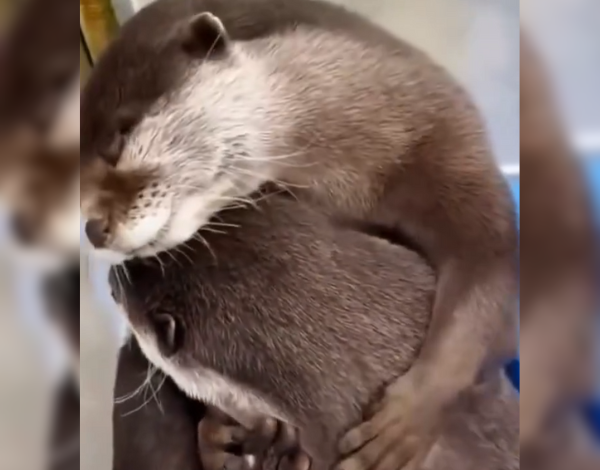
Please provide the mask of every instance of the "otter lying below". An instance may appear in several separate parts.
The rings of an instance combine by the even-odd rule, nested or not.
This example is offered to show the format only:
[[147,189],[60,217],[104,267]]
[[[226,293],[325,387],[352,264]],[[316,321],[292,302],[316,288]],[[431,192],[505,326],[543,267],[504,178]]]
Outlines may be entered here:
[[[227,226],[227,233],[201,232],[201,237],[178,249],[155,258],[126,262],[129,282],[111,272],[111,284],[118,302],[125,308],[130,324],[144,354],[168,375],[189,396],[216,406],[249,428],[266,415],[298,427],[300,447],[311,457],[313,470],[330,469],[338,459],[337,443],[342,434],[362,419],[363,409],[383,391],[386,385],[404,373],[412,365],[427,332],[435,286],[433,271],[414,251],[331,223],[325,216],[304,204],[281,195],[272,195],[257,202],[257,210],[243,209],[226,211],[220,215],[221,224]],[[510,470],[519,468],[518,396],[499,370],[462,398],[458,407],[452,410],[439,438],[420,468],[430,470]]]

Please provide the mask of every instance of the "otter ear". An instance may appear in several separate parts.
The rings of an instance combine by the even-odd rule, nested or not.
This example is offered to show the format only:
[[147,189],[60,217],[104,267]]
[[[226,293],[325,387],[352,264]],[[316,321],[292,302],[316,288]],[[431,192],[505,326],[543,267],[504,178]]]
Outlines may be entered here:
[[184,48],[189,54],[206,58],[226,53],[229,47],[229,36],[223,24],[219,18],[208,12],[203,12],[193,17],[187,24],[184,32],[183,43]]
[[169,357],[175,354],[181,346],[181,334],[182,332],[174,317],[169,314],[158,314],[153,317],[155,331],[157,336],[159,347],[162,353],[165,357]]

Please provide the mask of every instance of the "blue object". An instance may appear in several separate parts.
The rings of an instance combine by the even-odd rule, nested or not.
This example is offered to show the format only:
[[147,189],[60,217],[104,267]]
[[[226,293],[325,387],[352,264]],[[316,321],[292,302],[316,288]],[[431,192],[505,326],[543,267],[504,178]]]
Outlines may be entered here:
[[[508,364],[506,370],[509,377],[514,386],[519,390],[520,388],[520,367],[519,360],[515,359]],[[520,183],[518,177],[509,177],[509,183],[514,197],[517,210],[517,214],[519,215],[520,196]]]
[[[597,221],[600,226],[600,154],[590,157],[586,162],[586,174],[588,179],[593,200],[595,213],[597,214]],[[583,408],[591,428],[600,439],[600,399],[597,398],[593,403],[591,403]]]
[[[592,156],[584,161],[585,170],[594,204],[594,209],[600,224],[600,160],[599,156]],[[595,402],[585,405],[583,411],[588,422],[594,433],[600,438],[600,403],[597,399]],[[514,386],[519,390],[520,386],[520,366],[518,358],[509,363],[506,368],[507,373]],[[509,177],[509,181],[518,210],[520,202],[520,183],[518,177]]]

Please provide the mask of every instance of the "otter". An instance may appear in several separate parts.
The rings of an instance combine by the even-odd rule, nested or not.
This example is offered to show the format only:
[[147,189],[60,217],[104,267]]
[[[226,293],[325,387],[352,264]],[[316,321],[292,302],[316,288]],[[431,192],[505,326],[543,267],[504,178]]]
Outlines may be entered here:
[[48,466],[49,470],[80,470],[80,402],[79,385],[73,377],[69,377],[64,381],[56,392],[53,425],[51,433],[50,446],[50,461]]
[[74,0],[27,0],[17,11],[0,46],[0,138],[5,139],[18,130],[24,128],[37,132],[44,132],[54,122],[58,110],[63,106],[65,95],[75,84],[79,68],[79,15],[78,2]]
[[[71,370],[64,375],[55,392],[54,416],[50,436],[50,459],[48,467],[51,470],[80,470],[80,396],[78,370]],[[50,316],[51,322],[56,325],[69,349],[74,363],[78,364],[80,349],[80,273],[79,265],[73,265],[66,269],[44,276],[42,287],[42,297],[46,313]]]
[[[72,158],[71,147],[79,147],[78,13],[75,0],[31,0],[21,3],[0,43],[0,201],[6,206],[11,222],[11,241],[16,243],[19,255],[33,263],[36,270],[41,269],[44,283],[42,295],[46,313],[62,334],[75,360],[79,358],[79,184],[75,178],[79,171],[78,158]],[[79,417],[80,405],[77,373],[72,369],[55,391],[55,406],[52,427],[50,431],[48,468],[52,470],[79,470]]]
[[420,250],[437,270],[437,285],[431,329],[410,372],[390,383],[382,409],[342,440],[341,447],[348,454],[372,439],[374,444],[352,454],[362,468],[376,466],[369,450],[378,445],[381,456],[390,452],[401,465],[424,449],[451,405],[489,369],[516,355],[517,234],[514,207],[508,186],[493,158],[481,118],[466,92],[446,72],[418,50],[344,8],[315,0],[159,0],[146,7],[127,23],[97,63],[81,96],[82,209],[86,222],[86,234],[98,253],[118,264],[128,258],[150,257],[187,241],[221,209],[246,203],[248,196],[264,182],[273,182],[360,232],[379,233]]
[[[79,182],[75,177],[79,172],[79,53],[77,3],[73,0],[29,0],[17,11],[0,48],[0,197],[10,216],[13,238],[19,253],[27,260],[33,260],[35,267],[54,272],[68,268],[71,263],[78,263],[80,234]],[[41,202],[42,206],[37,207],[32,204]],[[50,187],[59,188],[48,193]]]
[[[202,470],[197,438],[197,429],[204,414],[204,405],[184,395],[169,378],[158,372],[149,377],[150,364],[132,337],[120,350],[114,395],[115,401],[113,412],[113,470],[129,470],[133,469],[156,470],[167,469],[190,470]],[[142,390],[145,383],[147,390]]]
[[[69,347],[74,365],[78,365],[80,353],[80,282],[79,115],[80,110],[79,43],[79,8],[74,0],[29,0],[16,15],[0,51],[0,192],[9,212],[13,238],[21,254],[44,274],[42,293],[45,310]],[[113,470],[162,470],[170,468],[181,470],[201,470],[197,442],[198,417],[190,416],[189,410],[199,407],[168,382],[157,394],[161,404],[169,410],[168,417],[152,403],[141,412],[130,415],[131,407],[138,407],[140,396],[115,405],[115,442]],[[80,469],[79,430],[80,404],[78,370],[70,370],[56,391],[54,414],[49,445],[49,468],[53,470]],[[114,397],[122,397],[146,370],[131,347],[121,351]],[[149,448],[149,443],[158,440],[167,446]]]
[[521,219],[521,365],[523,369],[521,392],[521,436],[524,456],[529,448],[535,448],[554,425],[549,422],[557,420],[556,413],[566,415],[558,420],[572,419],[579,412],[577,404],[592,396],[596,373],[594,347],[596,341],[595,324],[600,305],[598,277],[600,235],[595,225],[591,199],[582,167],[567,136],[553,97],[552,85],[541,59],[526,32],[521,31],[521,141],[520,145],[522,174]]
[[[227,210],[219,216],[228,227],[226,234],[203,231],[186,245],[151,259],[134,259],[123,264],[128,276],[113,267],[109,281],[119,304],[123,307],[142,352],[190,397],[216,406],[250,430],[267,415],[297,428],[300,448],[309,455],[314,470],[331,468],[339,457],[337,445],[343,433],[362,419],[362,410],[391,382],[409,370],[425,340],[434,299],[435,275],[421,256],[398,245],[334,224],[321,212],[286,195],[275,194],[257,202],[257,211],[246,208]],[[452,412],[421,468],[450,470],[518,469],[518,397],[499,368],[461,398],[459,407]]]

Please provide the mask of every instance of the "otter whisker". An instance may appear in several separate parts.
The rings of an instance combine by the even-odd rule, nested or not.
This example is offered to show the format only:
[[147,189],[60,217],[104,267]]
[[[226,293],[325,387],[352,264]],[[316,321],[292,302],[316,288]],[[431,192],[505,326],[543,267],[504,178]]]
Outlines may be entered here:
[[[245,169],[235,168],[230,174],[233,176],[250,176],[256,178],[260,180],[264,180],[264,175]],[[300,189],[307,189],[310,187],[307,185],[301,185],[293,183],[286,182],[279,180],[269,179],[269,181],[279,186],[286,185],[284,186]]]
[[153,364],[148,364],[148,367],[145,379],[140,385],[140,386],[133,391],[127,394],[120,397],[115,398],[115,404],[122,404],[134,398],[146,390],[151,381],[158,369],[151,365]]
[[152,392],[153,397],[156,402],[158,407],[162,414],[164,414],[164,410],[160,401],[158,397],[158,393],[160,390],[166,379],[166,376],[163,372],[163,377],[160,383],[156,389],[154,387],[151,380],[150,382],[149,380],[149,386]]
[[[234,228],[238,228],[241,226],[238,224],[227,223],[219,222],[215,222],[211,221],[207,226],[225,227]],[[218,214],[215,214],[215,217],[218,217]]]
[[126,417],[131,415],[141,410],[146,406],[149,404],[152,399],[152,397],[150,397],[150,399],[145,400],[140,406],[120,416],[125,417]]
[[177,259],[171,251],[172,250],[166,250],[165,253],[169,256],[170,256],[177,265],[181,266],[178,259]]
[[[162,406],[158,399],[157,394],[160,389],[164,383],[166,379],[166,375],[163,374],[163,379],[157,391],[152,385],[152,380],[158,371],[158,369],[151,364],[149,364],[148,370],[146,378],[142,384],[128,399],[130,399],[138,395],[143,391],[144,393],[144,401],[141,405],[134,409],[122,415],[124,417],[131,415],[142,409],[151,402],[154,397],[160,410],[164,413]],[[152,390],[152,395],[148,398],[146,398],[148,390]],[[124,403],[126,400],[120,403]]]
[[[119,290],[124,294],[125,290],[124,288],[124,284],[120,276],[120,272],[119,268],[121,267],[120,265],[116,265],[112,268],[114,268],[115,279],[117,283]],[[124,310],[127,310],[127,297],[126,295],[119,295],[120,301],[122,301]]]
[[211,45],[208,51],[204,60],[204,61],[209,60],[210,56],[214,51],[217,45],[222,38],[223,40],[223,36],[222,33],[219,33]]
[[[243,208],[254,204],[255,200],[250,197],[223,196],[222,196],[214,198],[214,201],[219,202],[227,202],[227,208]],[[194,190],[202,191],[205,189],[198,186],[183,184],[178,184],[179,188],[193,189]],[[233,203],[238,203],[238,205],[234,205]]]
[[192,265],[193,263],[193,261],[185,251],[183,251],[183,248],[188,246],[187,245],[181,245],[174,248],[174,250],[175,252],[180,254],[184,256]]
[[200,228],[201,232],[202,231],[224,235],[227,235],[227,232],[214,229],[211,228],[210,225],[207,225]]
[[285,164],[285,161],[290,159],[298,155],[306,154],[306,150],[299,151],[288,154],[276,156],[258,157],[254,156],[244,157],[242,162],[275,162],[281,166],[285,166],[289,168],[310,168],[315,166],[319,164],[318,162],[314,162],[300,163],[296,162],[294,163],[290,162]]
[[131,281],[128,270],[124,264],[119,264],[121,265],[115,265],[115,267],[118,271],[116,272],[121,272],[121,269],[128,283],[131,284]]
[[205,245],[211,254],[216,264],[218,265],[218,260],[216,255],[214,251],[206,240],[201,234],[197,232],[193,237],[194,239],[199,241],[204,245]]
[[162,272],[163,277],[165,277],[165,268],[164,263],[158,255],[157,253],[154,257],[157,261],[161,269],[161,274]]

